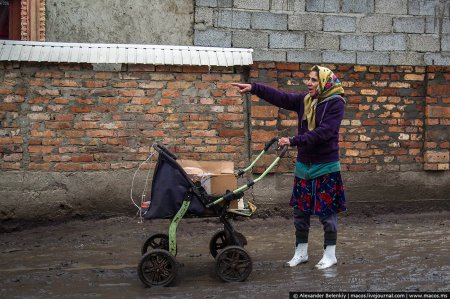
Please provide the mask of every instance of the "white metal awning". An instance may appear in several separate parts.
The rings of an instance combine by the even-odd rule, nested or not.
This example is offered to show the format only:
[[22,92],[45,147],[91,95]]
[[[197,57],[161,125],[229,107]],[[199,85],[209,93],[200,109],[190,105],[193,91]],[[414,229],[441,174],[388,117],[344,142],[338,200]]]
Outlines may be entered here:
[[208,66],[240,66],[252,64],[252,49],[184,46],[146,45],[122,44],[69,43],[24,41],[18,41],[4,40],[0,42],[0,61],[56,62],[72,63],[113,64],[142,64],[165,65],[185,65]]

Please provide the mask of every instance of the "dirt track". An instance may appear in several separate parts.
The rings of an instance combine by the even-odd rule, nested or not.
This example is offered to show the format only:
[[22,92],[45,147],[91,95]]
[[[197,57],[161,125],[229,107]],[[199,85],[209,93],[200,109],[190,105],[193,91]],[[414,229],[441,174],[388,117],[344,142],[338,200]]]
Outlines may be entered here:
[[208,246],[210,238],[221,226],[217,218],[183,219],[178,230],[178,250],[177,261],[184,264],[171,287],[145,288],[137,277],[136,267],[140,259],[140,249],[145,239],[153,232],[167,233],[169,221],[155,220],[139,224],[137,219],[125,217],[93,221],[75,221],[64,224],[40,227],[1,235],[0,254],[0,298],[149,298],[287,298],[290,291],[450,291],[450,269],[450,211],[438,213],[375,216],[369,217],[354,215],[340,218],[340,230],[337,249],[338,265],[324,271],[316,270],[314,265],[322,256],[322,233],[319,221],[313,221],[309,249],[309,263],[293,268],[284,268],[283,264],[293,253],[293,227],[291,220],[279,217],[240,219],[234,221],[235,227],[247,237],[249,245],[245,246],[253,260],[253,271],[248,280],[241,283],[224,283],[219,280],[214,271],[214,259],[210,256]]

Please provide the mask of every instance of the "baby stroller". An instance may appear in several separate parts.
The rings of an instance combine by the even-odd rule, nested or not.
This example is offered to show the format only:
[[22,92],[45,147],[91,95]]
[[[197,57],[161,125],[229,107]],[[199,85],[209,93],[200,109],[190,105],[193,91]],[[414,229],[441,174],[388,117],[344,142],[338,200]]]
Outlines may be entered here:
[[[219,195],[208,194],[199,182],[194,182],[177,162],[177,157],[162,145],[154,144],[153,148],[159,153],[153,176],[151,191],[151,205],[143,211],[144,219],[153,219],[172,218],[168,234],[160,233],[151,235],[144,243],[141,251],[143,255],[138,265],[138,275],[141,281],[148,287],[157,286],[167,286],[174,280],[177,275],[178,264],[175,259],[177,252],[176,233],[179,222],[186,215],[192,215],[202,217],[218,216],[225,228],[213,235],[209,245],[210,254],[215,258],[215,271],[221,280],[228,282],[245,281],[252,271],[252,261],[249,254],[243,247],[248,244],[246,238],[240,233],[235,230],[229,220],[228,209],[231,201],[242,198],[244,192],[263,178],[274,167],[287,151],[287,146],[283,147],[279,155],[272,163],[259,177],[236,189]],[[252,168],[256,162],[278,139],[274,138],[266,144],[264,149],[247,168],[237,171],[236,176],[241,176]]]

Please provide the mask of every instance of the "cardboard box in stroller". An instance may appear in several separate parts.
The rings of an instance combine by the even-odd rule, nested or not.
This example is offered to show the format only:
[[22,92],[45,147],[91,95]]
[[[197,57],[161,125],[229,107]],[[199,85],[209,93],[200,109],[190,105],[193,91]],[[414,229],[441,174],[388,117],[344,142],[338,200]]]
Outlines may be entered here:
[[[229,161],[205,161],[183,160],[178,160],[178,162],[193,181],[200,181],[205,189],[209,194],[222,195],[228,190],[232,191],[237,188],[237,180],[234,174],[234,163]],[[238,209],[238,201],[233,201],[229,204],[231,209]]]

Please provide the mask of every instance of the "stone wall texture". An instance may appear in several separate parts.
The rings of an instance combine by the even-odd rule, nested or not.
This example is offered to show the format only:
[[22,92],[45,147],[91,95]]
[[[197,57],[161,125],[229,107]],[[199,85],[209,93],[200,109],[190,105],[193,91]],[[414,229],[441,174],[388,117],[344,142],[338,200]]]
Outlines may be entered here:
[[276,0],[247,1],[243,0],[197,0],[195,4],[194,33],[194,45],[226,47],[250,47],[255,49],[254,57],[255,61],[266,61],[312,63],[346,63],[368,65],[450,65],[450,2],[439,0],[398,0],[394,1],[380,0]]

